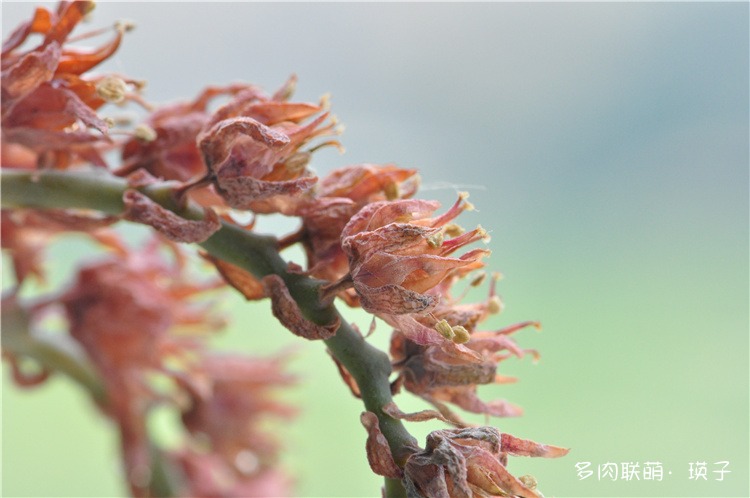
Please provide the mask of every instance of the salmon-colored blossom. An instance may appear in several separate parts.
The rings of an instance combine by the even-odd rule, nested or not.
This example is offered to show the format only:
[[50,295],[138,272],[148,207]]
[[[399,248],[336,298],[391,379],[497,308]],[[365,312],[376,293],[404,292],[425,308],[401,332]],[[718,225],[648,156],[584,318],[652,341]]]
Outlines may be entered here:
[[82,346],[102,377],[107,393],[107,403],[102,409],[118,423],[127,478],[134,496],[143,496],[149,480],[150,454],[146,425],[146,414],[149,408],[162,397],[149,386],[148,377],[158,373],[181,385],[192,384],[191,359],[199,345],[187,336],[173,334],[175,327],[196,329],[202,333],[222,325],[204,309],[193,306],[186,300],[191,296],[214,286],[190,282],[184,275],[180,264],[168,265],[159,258],[157,245],[153,245],[144,252],[119,254],[109,260],[80,269],[75,285],[61,298],[69,323],[70,333]]
[[506,468],[508,455],[530,456],[554,458],[563,456],[568,453],[567,449],[516,438],[491,427],[478,427],[464,430],[437,430],[428,435],[425,449],[410,456],[405,464],[403,481],[409,496],[428,498],[486,498],[500,496],[511,496],[525,498],[537,498],[542,496],[528,485],[534,479],[516,478]]
[[111,248],[119,248],[119,242],[112,232],[104,228],[117,221],[116,217],[101,216],[99,213],[69,210],[49,210],[45,211],[14,209],[16,210],[2,210],[1,234],[2,248],[9,250],[13,263],[16,280],[19,285],[30,275],[44,281],[44,271],[41,259],[44,249],[59,235],[73,231],[88,233],[96,240]]
[[220,456],[214,453],[205,453],[189,450],[182,450],[171,454],[169,460],[177,466],[184,478],[176,496],[187,497],[257,498],[280,497],[293,496],[292,490],[293,480],[278,468],[264,468],[247,475],[239,475],[232,465]]
[[[120,23],[115,28],[115,36],[111,41],[92,51],[71,47],[68,40],[73,30],[94,5],[91,1],[60,2],[55,12],[42,7],[37,8],[32,19],[19,26],[2,45],[2,122],[3,148],[2,163],[4,167],[32,167],[30,157],[40,167],[66,168],[81,160],[100,166],[106,165],[101,153],[111,143],[106,122],[95,112],[107,102],[120,102],[127,98],[134,98],[131,93],[141,87],[139,82],[116,76],[84,76],[85,73],[112,55],[117,49],[128,26]],[[32,50],[24,51],[19,49],[31,34],[42,34],[43,42]]]
[[432,327],[449,340],[426,344],[420,344],[410,339],[408,335],[398,329],[392,333],[390,352],[394,367],[399,373],[396,384],[431,403],[448,422],[460,427],[469,425],[445,404],[450,403],[472,413],[478,413],[501,417],[522,415],[522,409],[503,400],[482,401],[477,394],[477,385],[514,382],[514,379],[497,374],[498,363],[511,355],[521,357],[529,352],[538,358],[538,353],[533,350],[520,348],[509,335],[529,325],[539,326],[538,322],[524,322],[494,331],[477,331],[477,326],[492,314],[499,312],[502,305],[495,292],[496,277],[491,281],[489,298],[481,303],[463,304],[451,298],[449,286],[456,281],[451,277],[440,285],[444,298],[432,313],[417,318],[423,328]]
[[[183,423],[196,440],[204,446],[204,450],[222,462],[218,467],[230,471],[229,487],[233,489],[246,489],[250,496],[260,496],[252,492],[251,481],[262,478],[275,465],[281,438],[268,431],[265,425],[271,420],[289,419],[295,415],[296,410],[280,401],[274,394],[279,388],[293,384],[296,379],[283,371],[285,356],[261,359],[231,355],[205,355],[200,364],[208,383],[207,392],[193,392],[191,404],[182,414]],[[243,482],[246,487],[238,488]],[[222,496],[236,496],[231,494]]]
[[[420,344],[436,343],[444,340],[438,331],[421,325],[416,318],[432,311],[440,301],[440,295],[429,292],[452,274],[482,267],[481,259],[490,252],[484,249],[474,249],[458,257],[449,257],[453,252],[470,243],[486,238],[487,234],[481,227],[471,231],[446,239],[449,228],[448,223],[470,206],[462,195],[450,210],[438,217],[429,217],[438,207],[438,203],[412,199],[376,202],[365,206],[346,225],[342,233],[342,247],[349,260],[351,280],[364,309],[376,314]],[[451,228],[449,236],[455,232]]]

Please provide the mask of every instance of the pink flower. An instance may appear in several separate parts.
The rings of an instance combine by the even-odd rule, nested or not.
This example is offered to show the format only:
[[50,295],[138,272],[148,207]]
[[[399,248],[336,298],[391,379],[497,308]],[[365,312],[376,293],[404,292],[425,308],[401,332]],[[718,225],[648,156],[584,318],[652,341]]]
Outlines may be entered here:
[[[83,74],[111,56],[117,49],[127,26],[117,25],[115,38],[92,52],[69,47],[68,41],[70,34],[85,15],[93,9],[95,3],[88,1],[60,2],[55,13],[39,6],[36,10],[33,19],[24,23],[13,32],[2,47],[2,99],[3,167],[28,167],[29,158],[20,151],[31,152],[38,167],[68,168],[80,159],[100,166],[106,166],[100,152],[111,144],[106,123],[95,112],[107,102],[118,102],[131,97],[129,90],[139,88],[138,82],[114,76],[87,77]],[[19,49],[30,35],[35,33],[42,34],[43,40],[39,46],[24,52]]]
[[536,482],[528,476],[518,479],[506,469],[508,454],[551,458],[564,456],[569,450],[560,447],[545,445],[503,434],[490,426],[459,430],[437,430],[428,435],[425,450],[410,455],[404,468],[404,483],[409,496],[429,498],[465,498],[503,496],[511,496],[527,498],[536,498],[540,496],[534,489]]
[[69,323],[70,335],[79,342],[102,377],[107,393],[105,412],[116,421],[120,429],[124,465],[132,494],[144,497],[150,477],[150,454],[145,415],[154,404],[164,399],[162,394],[154,392],[148,378],[158,373],[178,385],[200,391],[200,386],[195,383],[195,367],[193,357],[200,345],[186,336],[174,335],[175,328],[196,329],[203,334],[222,325],[204,309],[193,306],[186,299],[215,285],[192,284],[183,273],[179,258],[174,266],[169,266],[159,259],[158,246],[153,245],[142,253],[120,253],[108,261],[91,265],[80,270],[75,285],[61,298]]
[[419,323],[419,319],[435,309],[440,301],[440,295],[430,291],[451,275],[464,273],[484,266],[480,259],[490,252],[484,249],[474,249],[458,257],[449,257],[455,251],[468,244],[486,238],[486,233],[481,227],[456,236],[455,226],[447,224],[470,206],[462,195],[449,211],[438,217],[428,217],[439,207],[436,202],[417,200],[403,200],[376,202],[365,206],[349,221],[342,233],[342,247],[349,260],[351,280],[364,309],[376,314],[420,344],[440,342],[444,340],[438,332]]
[[290,494],[290,480],[275,467],[281,441],[268,430],[267,422],[292,418],[297,411],[278,400],[275,391],[295,383],[295,378],[282,370],[287,359],[281,356],[268,359],[253,358],[230,355],[206,355],[200,363],[209,387],[205,393],[193,392],[190,407],[183,412],[182,420],[198,447],[203,447],[203,455],[184,451],[180,456],[180,463],[186,471],[191,495],[206,496],[279,496]]
[[515,379],[497,375],[498,364],[511,355],[521,357],[528,353],[538,356],[535,350],[522,349],[508,336],[529,325],[540,326],[535,322],[525,322],[494,331],[479,331],[475,328],[492,314],[498,313],[502,306],[495,292],[496,277],[492,279],[488,300],[479,303],[463,304],[451,298],[449,290],[455,279],[448,279],[440,285],[443,299],[433,312],[419,318],[420,326],[429,327],[436,330],[448,340],[426,344],[420,344],[410,339],[407,334],[397,329],[392,334],[390,351],[395,371],[400,372],[395,384],[431,403],[448,422],[460,427],[469,425],[445,404],[451,403],[469,412],[485,414],[499,417],[518,416],[522,414],[522,409],[503,400],[482,401],[477,394],[477,385],[514,382]]

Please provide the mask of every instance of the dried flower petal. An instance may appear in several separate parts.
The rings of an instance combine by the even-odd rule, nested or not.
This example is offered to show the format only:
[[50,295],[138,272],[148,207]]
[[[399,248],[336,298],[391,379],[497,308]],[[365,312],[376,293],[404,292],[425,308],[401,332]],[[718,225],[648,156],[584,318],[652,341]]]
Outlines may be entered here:
[[440,420],[444,422],[449,422],[440,412],[433,410],[422,410],[418,412],[410,413],[406,413],[400,410],[394,402],[390,402],[382,407],[383,412],[396,419],[409,421],[412,422],[418,422],[436,419]]
[[335,322],[325,325],[317,325],[304,317],[298,305],[291,295],[283,280],[280,276],[273,274],[267,276],[262,279],[267,294],[271,296],[273,314],[284,326],[295,334],[310,340],[327,339],[333,336],[339,328],[340,320],[337,318]]
[[368,432],[368,436],[366,446],[368,461],[373,472],[379,475],[395,479],[400,479],[403,475],[403,471],[394,461],[390,448],[386,439],[380,430],[377,416],[373,413],[368,411],[362,413],[360,418],[361,422]]
[[[504,440],[513,441],[517,445],[532,448],[545,446],[526,440],[519,440],[490,427],[480,427],[471,429],[434,431],[428,436],[425,450],[414,454],[409,457],[404,469],[406,487],[411,490],[413,495],[428,498],[435,496],[450,498],[458,497],[513,496],[525,498],[539,498],[539,494],[507,471],[505,464],[507,457],[503,444]],[[561,456],[568,451],[557,447],[558,451],[554,454],[539,456]]]
[[222,277],[227,283],[237,290],[249,301],[258,300],[267,297],[263,283],[253,275],[240,267],[227,262],[205,252],[201,252],[201,256],[210,262],[215,266]]
[[206,218],[202,220],[187,220],[162,207],[143,194],[135,190],[127,190],[123,195],[126,210],[123,216],[127,220],[145,224],[150,226],[169,239],[176,242],[197,243],[203,242],[221,228],[221,223],[215,212],[210,209],[206,209]]

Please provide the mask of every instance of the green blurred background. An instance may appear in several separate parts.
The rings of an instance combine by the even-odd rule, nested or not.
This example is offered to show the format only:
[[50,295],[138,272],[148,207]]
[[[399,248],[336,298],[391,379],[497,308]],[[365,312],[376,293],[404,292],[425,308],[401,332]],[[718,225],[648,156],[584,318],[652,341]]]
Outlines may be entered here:
[[[333,111],[348,128],[341,139],[348,152],[319,151],[312,166],[320,173],[355,162],[391,162],[420,169],[424,187],[420,196],[451,203],[457,190],[468,190],[480,211],[463,216],[464,227],[480,223],[492,232],[490,268],[506,275],[499,288],[507,309],[486,326],[494,328],[530,318],[542,321],[544,330],[519,332],[518,343],[541,350],[541,361],[507,360],[500,373],[520,377],[517,384],[482,388],[485,398],[502,397],[525,408],[524,417],[489,421],[503,431],[542,442],[572,447],[569,457],[557,460],[511,459],[509,467],[517,475],[532,473],[547,496],[750,496],[748,485],[748,3],[404,4],[104,3],[97,6],[92,25],[103,26],[123,17],[138,22],[106,69],[148,80],[147,100],[161,102],[193,97],[204,85],[250,80],[274,91],[293,71],[299,76],[297,99],[314,101],[330,91]],[[320,344],[302,343],[270,320],[266,302],[251,306],[228,294],[221,304],[235,319],[218,346],[245,352],[272,352],[291,343],[300,347],[292,366],[303,381],[291,397],[304,408],[298,422],[283,429],[285,466],[298,477],[298,496],[379,496],[380,479],[370,474],[364,454],[365,432],[358,420],[362,405],[350,396]],[[2,493],[6,496],[122,496],[115,435],[76,386],[58,377],[36,391],[18,392],[3,369]],[[579,480],[575,463],[662,462],[665,474],[662,482]],[[87,245],[76,238],[53,247],[50,267],[58,281],[69,279],[68,265]],[[33,4],[2,2],[4,33],[32,13]],[[689,462],[708,462],[708,481],[689,480]],[[291,230],[295,223],[276,219],[260,223],[263,230]],[[420,441],[440,424],[408,424]],[[396,399],[405,411],[425,406],[403,394]],[[724,481],[716,481],[716,461],[730,461]],[[385,346],[390,332],[381,325],[372,341]],[[363,329],[369,324],[366,314],[350,314]],[[159,423],[169,441],[168,415]]]

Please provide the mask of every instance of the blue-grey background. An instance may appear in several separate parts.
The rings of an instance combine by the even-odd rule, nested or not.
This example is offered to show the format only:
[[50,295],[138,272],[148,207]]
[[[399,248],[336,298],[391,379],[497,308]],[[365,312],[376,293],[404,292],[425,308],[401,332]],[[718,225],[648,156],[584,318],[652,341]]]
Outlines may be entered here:
[[[520,377],[517,384],[483,388],[485,398],[503,397],[526,408],[524,417],[489,421],[510,434],[573,448],[569,456],[559,460],[510,459],[515,474],[533,473],[547,496],[748,496],[748,3],[321,4],[205,3],[102,3],[95,9],[92,27],[127,17],[138,25],[106,68],[148,80],[146,98],[157,103],[190,98],[206,85],[248,80],[273,91],[293,72],[299,76],[297,99],[316,101],[324,92],[332,94],[332,110],[347,127],[341,139],[347,153],[322,150],[312,164],[319,173],[354,162],[391,162],[420,169],[424,186],[421,196],[451,203],[457,190],[469,190],[480,212],[465,215],[464,225],[482,224],[492,232],[490,268],[506,275],[499,288],[507,310],[487,325],[494,328],[529,318],[543,321],[543,332],[520,332],[518,343],[541,350],[541,362],[510,360],[501,365],[501,373]],[[76,388],[60,378],[35,392],[16,392],[3,373],[3,492],[5,496],[101,496],[122,494],[114,433]],[[305,408],[298,422],[281,433],[287,445],[283,463],[297,476],[299,496],[378,496],[380,480],[369,472],[364,454],[365,433],[357,421],[362,406],[348,394],[321,345],[305,343],[292,364],[303,384],[291,397]],[[298,341],[268,319],[267,305],[249,306],[228,295],[224,306],[237,317],[221,346],[246,351],[273,351]],[[663,463],[662,482],[578,480],[575,462],[650,463]],[[31,14],[33,4],[2,2],[4,33]],[[708,462],[708,481],[689,480],[689,462]],[[79,245],[74,241],[56,246],[54,256],[70,262]],[[420,440],[439,424],[409,424]],[[715,480],[716,461],[730,461],[723,483]],[[397,400],[405,410],[425,407],[403,394]],[[390,331],[381,326],[372,340],[384,346]],[[62,281],[68,274],[57,263],[53,269]],[[169,441],[169,419],[167,413],[161,423]],[[367,316],[351,315],[365,329]],[[260,225],[269,231],[285,223]]]

